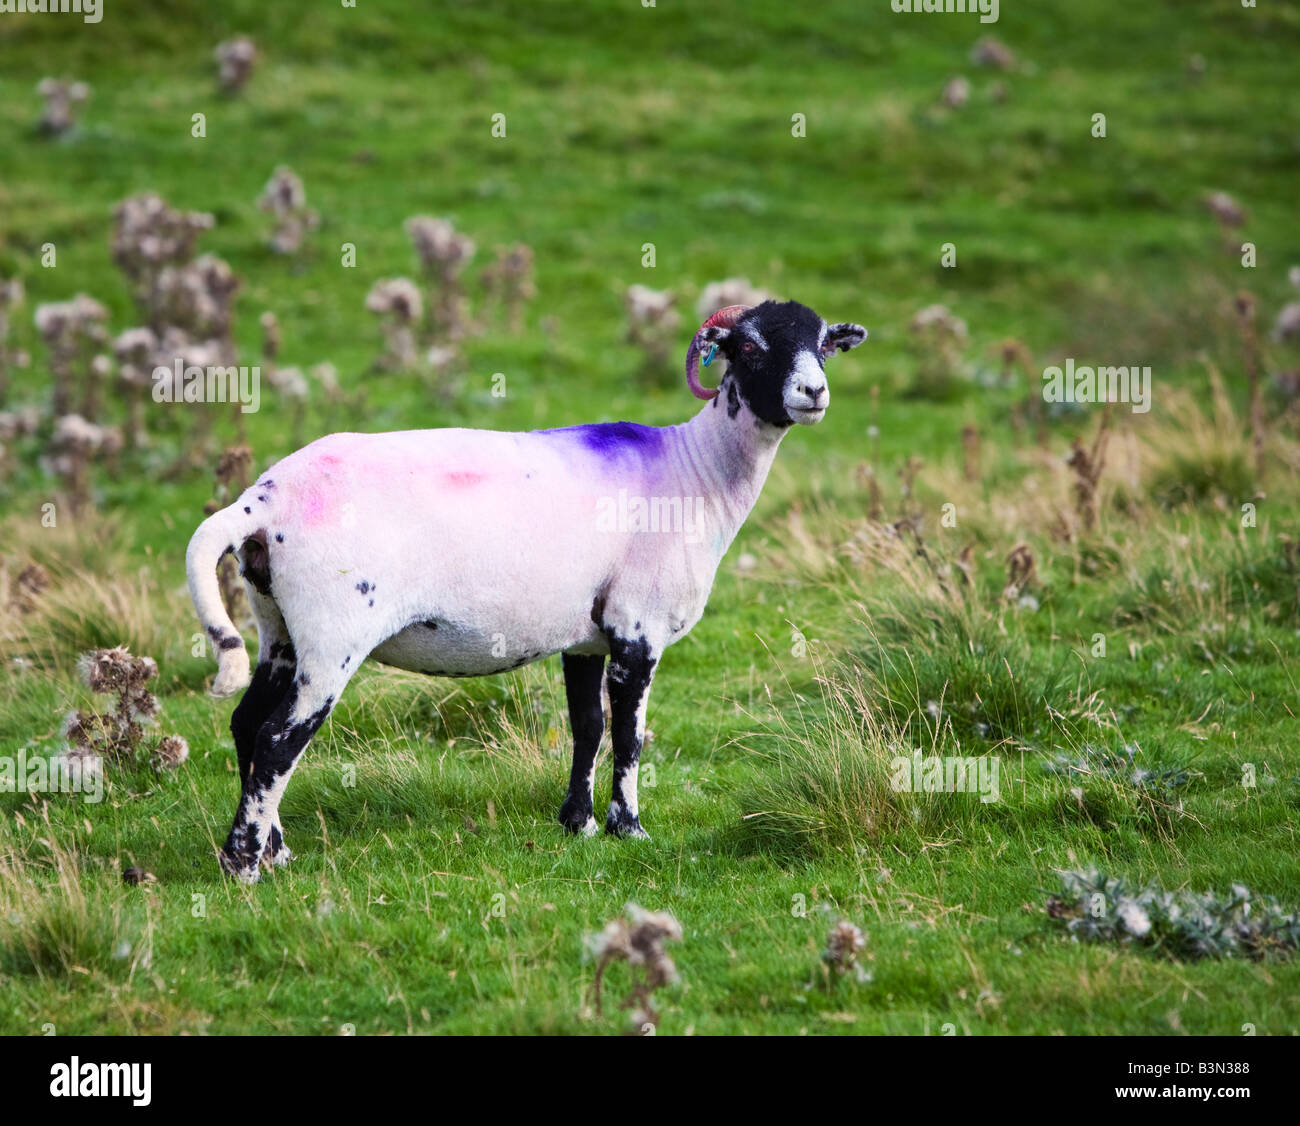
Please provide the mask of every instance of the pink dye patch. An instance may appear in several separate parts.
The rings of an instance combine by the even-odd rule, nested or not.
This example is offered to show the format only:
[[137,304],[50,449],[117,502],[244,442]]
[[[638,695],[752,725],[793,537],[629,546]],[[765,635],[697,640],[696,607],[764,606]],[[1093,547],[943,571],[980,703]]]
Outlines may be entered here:
[[308,525],[317,525],[327,519],[329,506],[327,499],[322,493],[316,490],[312,490],[303,498],[302,513],[303,522]]
[[447,472],[443,476],[443,483],[452,488],[468,488],[482,483],[485,479],[485,474],[466,471]]

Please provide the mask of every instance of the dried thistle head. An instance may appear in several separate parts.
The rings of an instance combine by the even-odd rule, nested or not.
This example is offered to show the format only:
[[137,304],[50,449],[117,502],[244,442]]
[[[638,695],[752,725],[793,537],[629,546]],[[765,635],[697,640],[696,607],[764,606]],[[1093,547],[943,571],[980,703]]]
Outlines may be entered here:
[[945,85],[942,95],[942,102],[951,109],[959,109],[968,102],[971,91],[970,82],[963,76],[954,76]]
[[214,50],[214,56],[219,68],[218,79],[222,92],[235,93],[244,86],[250,77],[258,57],[257,47],[248,36],[239,36],[235,38],[219,43]]
[[46,342],[52,349],[67,345],[71,338],[82,337],[95,343],[107,342],[107,334],[103,327],[109,315],[106,307],[88,295],[78,294],[69,301],[45,303],[38,305],[34,312],[34,324]]
[[914,315],[910,324],[912,331],[918,334],[932,333],[941,337],[950,337],[957,340],[965,340],[969,334],[965,321],[951,313],[947,307],[941,304],[935,304],[923,308]]
[[64,771],[73,779],[88,780],[103,776],[103,757],[88,744],[73,744],[51,759],[51,767]]
[[76,107],[88,100],[91,88],[84,82],[62,80],[46,77],[38,84],[37,91],[45,100],[45,105],[39,126],[43,132],[57,135],[69,131],[75,123]]
[[153,754],[152,762],[155,769],[161,771],[174,770],[188,760],[190,751],[187,741],[182,736],[170,735],[161,739]]
[[448,219],[425,216],[414,216],[407,220],[405,226],[424,272],[445,282],[454,279],[475,254],[476,246],[472,239],[456,231],[453,223]]
[[638,284],[630,285],[625,294],[625,303],[630,321],[635,325],[650,326],[666,329],[674,328],[681,320],[674,307],[675,295],[670,291],[657,291]]
[[288,399],[298,401],[305,401],[310,395],[310,386],[306,377],[298,367],[286,367],[277,369],[269,374],[268,379],[275,390]]
[[1203,204],[1220,225],[1226,228],[1234,228],[1240,226],[1245,222],[1246,216],[1244,211],[1231,195],[1225,192],[1218,191],[1208,194],[1204,199]]
[[278,355],[281,343],[281,333],[278,320],[273,312],[265,311],[258,317],[263,336],[263,353],[268,361],[274,361]]
[[56,454],[86,457],[105,449],[111,450],[114,444],[110,436],[110,429],[90,422],[76,414],[68,414],[57,418],[51,439],[51,445]]
[[110,649],[99,649],[83,654],[78,661],[78,671],[84,683],[94,693],[121,693],[134,689],[139,689],[157,674],[157,664],[149,657],[133,657],[123,645]]
[[52,584],[48,571],[38,563],[30,563],[20,571],[15,580],[11,600],[12,607],[20,613],[27,613],[35,609],[40,596]]
[[840,919],[828,932],[826,946],[821,957],[832,969],[839,973],[849,972],[856,962],[858,952],[865,948],[866,941],[863,933],[857,926],[847,919]]
[[695,311],[697,321],[702,323],[715,312],[732,305],[754,306],[768,299],[773,295],[754,286],[746,278],[735,277],[707,283],[696,304]]
[[996,38],[989,36],[980,39],[971,50],[970,57],[973,64],[1005,71],[1013,69],[1016,63],[1016,56],[1012,50]]
[[1012,600],[1018,598],[1022,591],[1036,579],[1036,563],[1033,553],[1027,544],[1021,543],[1015,546],[1007,557],[1008,583],[1003,593],[1005,598]]
[[1281,342],[1288,342],[1300,340],[1300,302],[1292,302],[1283,307],[1278,314],[1272,333],[1274,340]]
[[154,280],[164,266],[182,264],[192,260],[199,235],[214,225],[214,217],[210,213],[176,211],[154,192],[126,198],[115,207],[112,246],[113,260],[132,284],[137,300],[145,305],[150,305]]
[[634,1011],[637,1025],[658,1023],[652,1004],[654,990],[678,980],[676,968],[665,948],[665,942],[682,940],[682,929],[676,918],[665,912],[649,912],[630,902],[626,909],[626,918],[614,919],[601,931],[586,938],[587,949],[598,962],[594,988],[599,1012],[601,981],[606,968],[612,961],[623,961],[640,971],[640,978],[620,1007]]
[[372,287],[366,299],[366,310],[381,316],[390,316],[400,324],[412,324],[420,319],[423,307],[420,289],[409,278],[400,278],[379,280]]
[[305,188],[300,177],[287,166],[278,166],[266,184],[258,201],[259,208],[278,216],[289,214],[306,206]]
[[7,280],[0,279],[0,314],[22,304],[25,296],[24,288],[21,279],[14,278]]

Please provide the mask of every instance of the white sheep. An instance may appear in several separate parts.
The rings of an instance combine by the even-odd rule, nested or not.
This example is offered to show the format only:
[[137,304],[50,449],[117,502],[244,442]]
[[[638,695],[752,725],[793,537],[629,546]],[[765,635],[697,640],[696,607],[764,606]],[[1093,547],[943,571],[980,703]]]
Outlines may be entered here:
[[[803,304],[770,302],[716,312],[698,331],[687,354],[687,384],[707,405],[685,424],[662,428],[620,422],[523,433],[459,429],[330,435],[279,461],[233,504],[204,521],[186,553],[190,592],[220,662],[212,694],[228,696],[250,682],[244,643],[224,610],[215,571],[219,558],[233,550],[240,558],[259,632],[258,669],[231,720],[240,770],[242,799],[220,861],[228,872],[251,883],[263,863],[281,865],[290,858],[277,818],[280,799],[297,759],[365,658],[434,676],[492,675],[561,652],[574,739],[573,774],[558,818],[568,831],[592,835],[594,762],[603,732],[601,685],[607,655],[613,750],[613,788],[604,830],[619,836],[645,836],[638,817],[637,774],[649,687],[661,654],[700,619],[721,560],[758,497],[782,437],[792,425],[820,422],[828,403],[824,358],[862,343],[867,331],[852,323],[828,324]],[[716,348],[728,362],[718,389],[702,388],[697,370],[702,350]]]

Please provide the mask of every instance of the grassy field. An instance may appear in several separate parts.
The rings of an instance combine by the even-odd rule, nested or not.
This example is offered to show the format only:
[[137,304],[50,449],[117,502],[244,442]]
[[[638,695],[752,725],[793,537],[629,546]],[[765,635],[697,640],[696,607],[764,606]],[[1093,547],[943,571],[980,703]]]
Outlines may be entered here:
[[[38,428],[4,441],[0,488],[0,753],[56,754],[64,715],[94,702],[76,672],[80,653],[121,643],[158,661],[159,731],[185,736],[191,759],[174,772],[113,765],[101,805],[69,795],[0,794],[0,1033],[587,1033],[627,1031],[628,967],[611,966],[597,1015],[585,939],[634,903],[679,919],[678,983],[658,991],[659,1033],[1273,1033],[1300,1031],[1300,971],[1285,956],[1184,958],[1167,945],[1076,941],[1046,909],[1063,870],[1099,869],[1137,885],[1227,893],[1231,885],[1299,905],[1300,414],[1284,390],[1300,349],[1268,337],[1299,258],[1300,105],[1293,95],[1300,11],[1236,1],[1006,5],[996,26],[958,15],[899,15],[880,2],[697,4],[451,0],[426,16],[395,0],[364,0],[355,8],[161,0],[136,14],[108,2],[103,20],[0,15],[0,276],[24,282],[5,347],[29,351],[0,409],[40,408]],[[76,512],[50,463],[51,359],[31,313],[84,291],[107,306],[115,335],[140,319],[110,251],[114,204],[143,190],[216,218],[198,242],[242,279],[233,331],[245,363],[258,363],[261,313],[279,318],[282,365],[335,364],[345,399],[331,403],[316,385],[302,413],[270,387],[246,424],[258,470],[319,433],[453,425],[523,430],[616,418],[668,425],[695,410],[679,373],[702,287],[730,275],[871,329],[869,342],[829,367],[833,404],[821,426],[789,435],[756,511],[722,566],[705,619],[664,657],[650,706],[641,791],[648,841],[567,840],[555,820],[568,772],[568,727],[558,660],[482,681],[425,680],[367,665],[304,757],[281,808],[295,861],[250,889],[223,881],[214,859],[238,797],[228,702],[205,695],[216,664],[195,642],[183,557],[234,429],[229,408],[146,405],[147,446],[91,468],[91,499]],[[500,244],[533,247],[537,290],[517,332],[485,314],[450,376],[375,370],[384,339],[364,300],[376,279],[416,274],[406,218],[445,215],[478,243],[468,293]],[[1038,375],[1066,360],[1152,367],[1151,411],[1110,410],[1095,493],[1065,458],[1104,426],[1101,406],[1047,411]],[[894,790],[889,761],[915,752],[997,757],[1000,798]],[[321,222],[294,256],[270,251],[258,194],[279,164],[298,172]],[[627,334],[622,294],[631,283],[675,291],[682,313],[669,362],[650,371]],[[36,84],[48,74],[93,87],[72,131],[42,136]],[[236,32],[254,37],[263,57],[240,95],[218,95],[211,49]],[[821,959],[830,928],[843,918],[864,930],[859,972],[838,974]],[[925,342],[912,317],[939,302],[968,326],[952,352]],[[1262,387],[1251,425],[1249,355],[1232,297],[1254,294]],[[1017,53],[1007,72],[973,65],[971,46],[991,32]],[[1216,190],[1240,202],[1246,222],[1225,233],[1203,203]],[[50,585],[25,599],[17,577],[37,562]],[[945,82],[969,78],[966,104],[943,105]],[[607,745],[598,776],[598,816],[610,789]],[[101,420],[122,424],[126,407],[110,392]],[[157,881],[125,886],[134,865]]]

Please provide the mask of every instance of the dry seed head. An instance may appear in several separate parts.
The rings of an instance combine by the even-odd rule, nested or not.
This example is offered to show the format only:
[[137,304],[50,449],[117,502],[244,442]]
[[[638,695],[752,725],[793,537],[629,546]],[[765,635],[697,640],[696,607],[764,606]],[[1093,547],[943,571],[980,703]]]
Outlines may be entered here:
[[734,305],[755,306],[770,298],[770,294],[754,286],[746,278],[734,277],[707,284],[696,304],[695,310],[697,322],[701,323],[720,310]]
[[826,946],[822,958],[837,971],[843,973],[848,971],[856,961],[858,951],[865,947],[865,937],[860,929],[849,920],[842,919],[828,933]]
[[1005,71],[1010,70],[1015,66],[1016,57],[1013,51],[1000,41],[992,37],[984,37],[978,41],[972,49],[970,56],[972,62],[976,65],[989,67]]
[[1204,205],[1221,225],[1228,227],[1236,227],[1241,225],[1245,222],[1246,214],[1235,199],[1225,192],[1217,191],[1205,196]]
[[174,734],[163,738],[154,752],[153,761],[156,769],[163,770],[174,770],[188,760],[190,751],[187,741],[181,737]]

